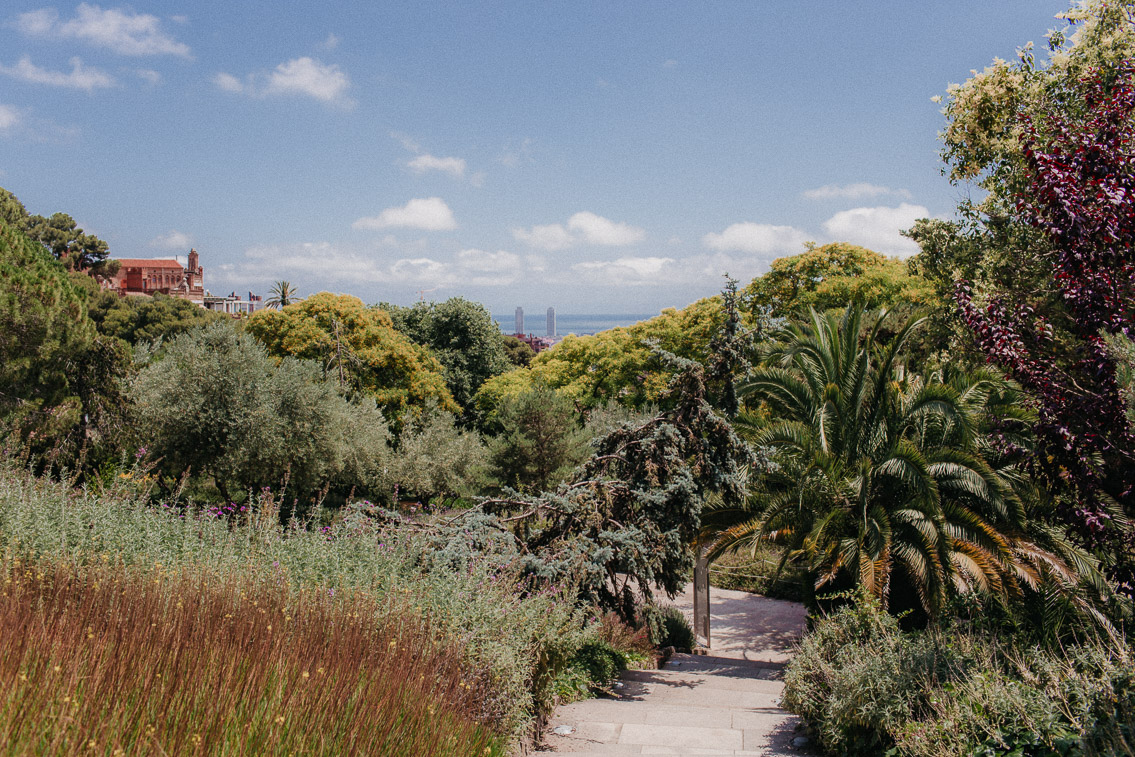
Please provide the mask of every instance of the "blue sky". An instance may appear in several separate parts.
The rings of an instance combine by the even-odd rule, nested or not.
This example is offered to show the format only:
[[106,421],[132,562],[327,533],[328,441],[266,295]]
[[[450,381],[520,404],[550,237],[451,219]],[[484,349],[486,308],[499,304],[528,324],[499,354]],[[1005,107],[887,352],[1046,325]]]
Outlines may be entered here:
[[718,290],[725,270],[744,281],[766,270],[773,258],[802,251],[803,242],[853,241],[894,256],[913,252],[898,231],[920,216],[949,216],[962,192],[941,177],[937,135],[944,123],[934,96],[1031,40],[1040,47],[1066,1],[1018,0],[939,2],[806,2],[384,3],[370,2],[243,4],[219,2],[52,5],[16,0],[0,10],[0,182],[36,213],[68,212],[120,257],[165,257],[198,248],[211,291],[265,290],[285,278],[304,294],[325,289],[356,294],[369,302],[468,297],[498,312],[554,306],[562,313],[642,313],[687,303]]

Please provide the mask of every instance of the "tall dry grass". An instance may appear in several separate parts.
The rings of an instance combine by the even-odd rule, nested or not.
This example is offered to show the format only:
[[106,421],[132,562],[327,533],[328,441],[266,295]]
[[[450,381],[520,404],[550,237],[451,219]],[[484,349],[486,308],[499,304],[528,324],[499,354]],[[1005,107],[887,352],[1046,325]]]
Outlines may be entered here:
[[282,583],[211,577],[207,574],[98,564],[81,567],[61,561],[25,561],[11,555],[0,557],[0,754],[225,754],[487,755],[503,752],[496,734],[479,720],[478,706],[487,699],[488,678],[471,676],[459,653],[437,642],[428,621],[408,607],[393,611],[362,593],[295,590]]

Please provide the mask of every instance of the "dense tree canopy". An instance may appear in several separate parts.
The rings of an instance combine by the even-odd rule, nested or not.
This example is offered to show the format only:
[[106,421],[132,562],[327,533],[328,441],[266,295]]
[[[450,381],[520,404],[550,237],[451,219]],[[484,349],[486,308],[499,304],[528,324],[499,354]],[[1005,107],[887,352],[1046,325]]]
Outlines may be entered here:
[[550,388],[538,386],[504,400],[498,411],[499,433],[489,443],[488,471],[498,488],[507,487],[527,492],[540,493],[556,486],[589,455],[588,436],[580,425],[578,411],[567,397]]
[[155,360],[136,377],[134,390],[141,417],[147,419],[140,433],[150,454],[164,474],[175,479],[186,473],[209,476],[227,500],[244,492],[288,485],[288,496],[304,507],[321,487],[337,484],[364,492],[386,490],[387,426],[374,401],[366,396],[349,403],[331,382],[324,381],[319,365],[294,359],[273,360],[259,344],[225,320],[174,338],[160,358]]
[[463,408],[469,407],[476,392],[486,380],[503,372],[511,366],[502,342],[499,328],[483,305],[456,297],[440,303],[417,303],[411,307],[401,307],[384,303],[378,306],[388,313],[396,329],[418,344],[427,347],[443,366],[447,386],[455,401]]
[[[592,335],[565,337],[561,342],[533,358],[526,370],[512,371],[487,381],[473,401],[480,421],[490,423],[502,398],[520,393],[538,385],[555,389],[575,402],[579,409],[593,408],[614,400],[628,407],[640,408],[659,401],[674,373],[673,368],[659,362],[653,350],[657,347],[677,356],[703,363],[710,362],[712,338],[722,329],[725,320],[720,296],[700,299],[683,309],[667,308],[655,317],[628,327],[611,329]],[[745,316],[745,324],[752,325],[751,316]]]
[[76,358],[91,345],[95,336],[94,324],[88,319],[85,294],[72,285],[64,268],[14,225],[0,220],[0,410],[7,419],[25,418],[38,428],[34,433],[53,437],[77,423],[80,407],[74,384]]
[[911,272],[905,262],[896,258],[888,258],[865,248],[850,244],[837,242],[818,247],[811,246],[805,253],[774,260],[768,272],[754,279],[745,291],[749,307],[774,317],[784,317],[807,312],[810,307],[821,311],[857,303],[869,309],[885,307],[891,308],[903,304],[926,305],[931,303],[933,291],[929,283],[920,276]]
[[104,241],[93,235],[84,233],[71,216],[64,213],[56,213],[49,217],[28,214],[25,208],[12,193],[0,187],[0,216],[23,231],[29,238],[41,244],[69,270],[86,271],[99,276],[113,274],[117,269],[117,263],[108,259],[108,246]]
[[512,365],[516,367],[527,367],[536,354],[532,347],[520,339],[514,336],[501,334],[501,338],[502,344],[507,358]]
[[[958,307],[954,332],[1021,382],[1041,406],[1037,430],[1044,451],[1035,459],[1054,490],[1066,489],[1063,512],[1066,523],[1089,543],[1106,542],[1105,551],[1120,558],[1135,551],[1135,534],[1125,525],[1135,514],[1135,445],[1117,377],[1116,350],[1106,339],[1131,339],[1135,277],[1130,247],[1135,235],[1130,220],[1133,186],[1130,144],[1134,107],[1129,60],[1135,59],[1135,3],[1086,1],[1067,14],[1074,26],[1052,34],[1050,54],[1040,63],[1025,49],[1014,64],[998,61],[948,94],[943,152],[952,181],[977,184],[983,191],[979,203],[962,202],[956,222],[922,221],[911,233],[922,247],[922,269],[941,292],[956,287]],[[1135,565],[1122,559],[1112,569],[1117,582],[1135,592]]]
[[399,436],[397,450],[390,462],[390,475],[399,500],[413,499],[427,505],[436,500],[446,501],[456,497],[469,498],[478,493],[481,470],[486,460],[486,448],[478,433],[460,428],[454,414],[428,407],[424,412],[413,414],[406,422]]
[[90,315],[101,334],[121,339],[131,344],[171,338],[197,327],[227,317],[222,314],[205,309],[187,300],[156,293],[151,296],[121,296],[112,291],[103,291],[94,295],[90,304]]
[[86,309],[87,296],[80,285],[45,250],[12,225],[0,219],[0,421],[19,436],[32,452],[51,452],[52,460],[65,465],[96,466],[124,442],[129,405],[121,384],[129,369],[128,351],[116,340],[99,337]]
[[693,548],[703,506],[710,496],[735,505],[744,494],[744,468],[752,461],[749,449],[707,402],[704,369],[696,363],[669,356],[675,375],[662,399],[667,408],[641,421],[619,426],[596,441],[594,454],[567,483],[541,497],[491,499],[485,507],[523,522],[522,562],[532,574],[558,581],[572,581],[583,599],[632,619],[641,597],[649,601],[657,588],[673,597],[686,583],[694,561]]
[[416,345],[395,329],[387,313],[377,308],[369,308],[356,297],[323,292],[278,310],[263,310],[247,320],[247,329],[272,355],[318,361],[330,380],[345,388],[373,396],[390,419],[398,419],[410,406],[424,407],[430,402],[436,403],[440,409],[454,411],[458,409],[446,387],[441,366],[424,347]]

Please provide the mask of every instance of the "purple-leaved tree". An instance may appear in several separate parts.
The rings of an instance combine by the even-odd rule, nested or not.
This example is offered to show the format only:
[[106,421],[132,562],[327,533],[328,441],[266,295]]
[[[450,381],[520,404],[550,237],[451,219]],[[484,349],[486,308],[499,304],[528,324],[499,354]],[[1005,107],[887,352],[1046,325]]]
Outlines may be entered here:
[[1002,367],[1037,399],[1039,410],[1037,472],[1068,487],[1073,494],[1060,513],[1068,525],[1089,544],[1114,555],[1110,573],[1121,591],[1135,595],[1135,444],[1117,376],[1116,362],[1105,341],[1105,334],[1127,339],[1135,338],[1135,154],[1131,148],[1135,129],[1135,90],[1132,86],[1133,65],[1125,64],[1106,78],[1095,71],[1068,95],[1083,99],[1082,116],[1068,116],[1069,109],[1056,108],[1039,123],[1024,114],[1021,140],[1029,181],[1027,189],[1016,196],[1016,210],[1021,220],[1041,231],[1049,245],[1045,255],[1059,299],[1058,307],[1043,315],[1027,306],[1011,305],[997,296],[979,305],[968,282],[958,282],[955,295],[965,320],[988,359]]

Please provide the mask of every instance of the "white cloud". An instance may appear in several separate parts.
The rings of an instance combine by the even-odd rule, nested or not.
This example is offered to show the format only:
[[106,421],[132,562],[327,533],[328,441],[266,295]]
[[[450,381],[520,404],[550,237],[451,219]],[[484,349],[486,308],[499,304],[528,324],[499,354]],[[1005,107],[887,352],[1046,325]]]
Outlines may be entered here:
[[663,67],[668,68],[673,68],[677,66],[678,60],[670,58],[672,59],[666,59],[662,64]]
[[440,158],[429,154],[421,154],[407,162],[407,167],[419,175],[429,171],[436,171],[447,173],[456,178],[463,178],[466,168],[466,162],[463,158],[451,157]]
[[259,246],[247,248],[241,263],[213,266],[211,280],[221,288],[266,285],[284,276],[300,281],[314,289],[343,284],[355,287],[361,284],[392,284],[416,287],[509,286],[518,282],[525,268],[525,261],[515,254],[505,251],[490,252],[476,249],[461,250],[450,260],[441,260],[422,254],[408,254],[392,259],[384,253],[343,249],[326,242],[310,242],[294,244]]
[[438,197],[411,199],[405,206],[387,208],[377,216],[359,218],[352,224],[352,228],[359,229],[413,228],[431,231],[441,231],[455,229],[457,225],[451,210],[445,202]]
[[20,14],[13,23],[17,29],[28,36],[83,40],[95,46],[109,49],[119,54],[132,56],[167,55],[191,58],[190,48],[165,32],[158,17],[122,9],[105,9],[82,2],[78,7],[75,17],[61,22],[57,11],[47,8]]
[[265,94],[299,94],[309,96],[325,102],[346,105],[354,104],[344,95],[350,84],[347,76],[336,64],[324,64],[317,60],[305,56],[282,63],[270,74],[264,90]]
[[[395,261],[389,268],[389,272],[384,278],[388,280],[440,285],[445,283],[450,274],[445,263],[428,258],[414,258]],[[384,276],[379,272],[380,277]]]
[[22,116],[21,112],[12,106],[0,104],[0,134],[9,133],[19,126],[22,120]]
[[340,38],[333,33],[329,33],[320,46],[324,49],[331,50],[335,49],[339,44]]
[[244,91],[244,86],[238,78],[228,73],[220,72],[214,76],[213,81],[219,88],[227,92],[240,93]]
[[213,78],[214,84],[224,91],[262,97],[277,95],[299,95],[309,97],[348,109],[354,107],[355,103],[346,93],[350,86],[349,77],[335,64],[326,64],[306,56],[280,63],[272,72],[249,74],[244,81],[227,72],[219,72]]
[[457,283],[481,286],[504,286],[513,284],[520,280],[522,267],[520,257],[508,251],[489,252],[476,249],[465,249],[456,254],[456,263],[463,273]]
[[810,237],[804,232],[791,226],[779,226],[746,222],[731,225],[720,233],[708,233],[703,238],[703,244],[708,248],[719,251],[736,251],[759,255],[782,254],[795,254]]
[[844,185],[831,184],[803,192],[802,196],[808,199],[816,200],[847,199],[853,200],[886,195],[894,195],[904,197],[909,197],[909,192],[902,189],[892,189],[888,187],[861,182]]
[[627,246],[641,241],[647,236],[643,229],[623,223],[617,223],[603,217],[587,211],[582,211],[573,215],[568,222],[568,228],[581,234],[586,242],[594,245],[611,246]]
[[136,69],[135,74],[142,79],[151,85],[157,85],[161,80],[161,74],[155,70],[149,69]]
[[576,241],[568,231],[560,224],[551,224],[547,225],[537,225],[528,230],[520,228],[514,228],[512,232],[515,239],[534,248],[552,251],[566,249],[572,246]]
[[587,244],[599,246],[627,246],[642,241],[646,235],[645,230],[625,223],[615,222],[588,211],[581,211],[571,216],[566,225],[558,224],[536,225],[529,229],[515,228],[511,231],[515,239],[534,248],[552,251],[565,249],[581,244]]
[[193,243],[193,238],[186,233],[175,230],[171,230],[165,234],[159,236],[150,241],[150,246],[165,249],[185,249],[190,247]]
[[864,246],[884,254],[906,257],[919,252],[918,244],[900,235],[900,230],[912,227],[916,219],[930,216],[925,206],[902,203],[897,207],[862,207],[839,212],[824,223],[824,229],[831,237]]
[[31,83],[82,90],[89,92],[99,88],[107,88],[115,85],[116,81],[111,75],[97,69],[84,67],[80,59],[76,57],[70,59],[72,70],[68,73],[48,70],[34,65],[28,56],[23,56],[15,66],[0,65],[0,74]]
[[672,258],[652,257],[623,257],[612,261],[601,261],[577,263],[571,267],[572,271],[582,276],[591,285],[616,286],[655,285],[671,277],[666,274],[675,262]]
[[520,268],[520,258],[515,254],[507,251],[489,252],[476,249],[466,249],[457,253],[456,259],[460,265],[470,270],[489,272],[511,271]]

